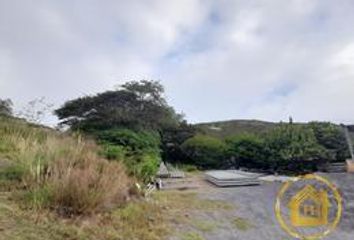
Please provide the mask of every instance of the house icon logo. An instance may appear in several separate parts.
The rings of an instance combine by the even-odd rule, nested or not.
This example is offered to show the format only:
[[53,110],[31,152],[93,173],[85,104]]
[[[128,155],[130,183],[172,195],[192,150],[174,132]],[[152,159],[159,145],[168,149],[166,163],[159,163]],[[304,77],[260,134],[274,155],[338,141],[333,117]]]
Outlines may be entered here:
[[290,235],[298,239],[320,239],[334,231],[340,220],[342,213],[342,199],[338,190],[335,185],[325,178],[318,175],[308,174],[310,175],[301,176],[283,184],[279,191],[276,199],[275,208],[276,217],[281,227]]
[[328,212],[330,205],[327,191],[323,189],[318,191],[311,185],[307,185],[295,195],[291,199],[288,205],[290,212],[290,220],[292,225],[298,227],[316,227],[328,224]]

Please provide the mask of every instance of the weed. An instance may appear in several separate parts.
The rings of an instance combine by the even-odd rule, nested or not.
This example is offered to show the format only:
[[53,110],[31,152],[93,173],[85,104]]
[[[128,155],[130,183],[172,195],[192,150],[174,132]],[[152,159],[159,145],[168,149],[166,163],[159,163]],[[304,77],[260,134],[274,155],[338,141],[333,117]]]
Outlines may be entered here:
[[241,231],[246,231],[253,227],[253,226],[247,219],[239,217],[238,217],[234,219],[233,219],[232,223],[234,227]]
[[204,239],[199,233],[195,232],[190,232],[183,234],[181,239],[184,240],[204,240]]
[[203,232],[211,232],[215,229],[217,228],[218,224],[216,222],[200,220],[192,220],[191,223],[195,228]]

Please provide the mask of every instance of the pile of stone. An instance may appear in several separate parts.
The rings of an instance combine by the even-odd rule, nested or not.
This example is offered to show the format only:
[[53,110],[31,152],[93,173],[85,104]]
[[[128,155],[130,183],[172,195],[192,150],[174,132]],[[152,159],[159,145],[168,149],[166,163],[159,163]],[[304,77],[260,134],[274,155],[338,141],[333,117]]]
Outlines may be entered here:
[[206,180],[220,187],[241,186],[258,185],[262,182],[259,180],[260,174],[251,173],[235,170],[215,170],[213,171],[209,171],[205,172],[205,176]]

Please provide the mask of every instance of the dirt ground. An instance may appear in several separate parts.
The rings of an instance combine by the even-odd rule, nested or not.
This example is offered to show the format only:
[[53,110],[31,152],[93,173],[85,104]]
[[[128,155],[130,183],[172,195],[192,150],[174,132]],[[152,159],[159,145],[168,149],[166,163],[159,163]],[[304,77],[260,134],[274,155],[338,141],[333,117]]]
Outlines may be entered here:
[[[175,240],[179,239],[184,240],[235,240],[239,239],[256,240],[279,240],[294,239],[282,230],[276,219],[274,211],[274,205],[277,194],[282,184],[275,182],[264,182],[261,186],[256,186],[225,188],[218,188],[211,186],[207,186],[196,190],[200,198],[211,200],[220,200],[232,205],[234,209],[226,211],[200,212],[193,216],[195,224],[176,226],[178,232],[170,240]],[[342,218],[336,230],[324,239],[333,240],[339,240],[354,239],[354,174],[338,173],[322,174],[338,186],[342,193],[344,209]]]

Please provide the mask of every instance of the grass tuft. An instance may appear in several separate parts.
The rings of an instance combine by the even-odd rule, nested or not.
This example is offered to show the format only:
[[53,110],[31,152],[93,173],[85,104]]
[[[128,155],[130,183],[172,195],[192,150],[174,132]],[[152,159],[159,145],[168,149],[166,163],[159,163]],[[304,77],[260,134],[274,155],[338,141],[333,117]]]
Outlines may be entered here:
[[239,217],[238,217],[234,219],[233,219],[232,223],[234,227],[241,231],[246,231],[252,228],[253,226],[247,219]]
[[80,136],[75,138],[44,128],[34,126],[20,120],[0,117],[0,161],[6,160],[6,167],[0,168],[0,186],[12,186],[21,191],[24,205],[32,209],[40,209],[47,208],[56,210],[60,214],[67,216],[97,212],[116,204],[123,204],[128,196],[128,192],[131,182],[125,172],[124,166],[118,162],[110,162],[98,156],[99,148],[92,142],[83,140]]

